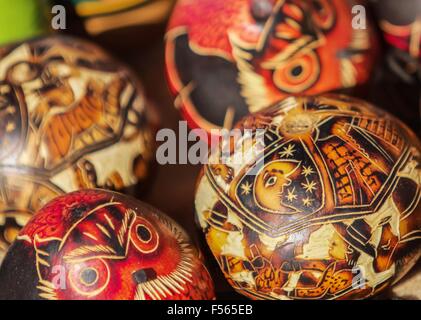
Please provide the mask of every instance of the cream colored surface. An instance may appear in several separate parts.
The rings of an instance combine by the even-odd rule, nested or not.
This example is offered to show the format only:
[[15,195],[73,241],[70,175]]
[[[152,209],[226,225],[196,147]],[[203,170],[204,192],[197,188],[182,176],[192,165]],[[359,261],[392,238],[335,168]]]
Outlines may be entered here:
[[417,265],[412,272],[405,277],[393,288],[392,292],[393,296],[398,298],[405,299],[417,300],[421,300],[421,261],[419,261]]

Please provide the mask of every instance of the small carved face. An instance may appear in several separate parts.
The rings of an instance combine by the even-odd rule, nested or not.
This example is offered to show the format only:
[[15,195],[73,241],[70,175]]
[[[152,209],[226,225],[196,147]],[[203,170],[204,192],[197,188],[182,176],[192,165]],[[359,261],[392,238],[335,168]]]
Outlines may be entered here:
[[283,210],[282,200],[284,197],[285,187],[290,185],[291,181],[288,177],[298,168],[297,164],[292,162],[279,161],[275,161],[264,166],[257,176],[255,182],[254,193],[255,191],[255,198],[258,204],[266,210],[279,212]]
[[348,244],[341,238],[337,232],[334,232],[330,240],[329,241],[329,250],[328,252],[331,257],[339,260],[343,260],[346,259],[346,256],[348,248]]

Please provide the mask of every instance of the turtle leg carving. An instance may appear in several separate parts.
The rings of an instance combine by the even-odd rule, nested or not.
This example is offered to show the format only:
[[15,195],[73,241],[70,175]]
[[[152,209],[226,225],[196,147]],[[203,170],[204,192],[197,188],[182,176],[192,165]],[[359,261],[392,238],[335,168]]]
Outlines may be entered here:
[[393,203],[395,207],[399,212],[399,219],[398,224],[394,229],[392,221],[383,224],[381,237],[378,245],[376,258],[374,262],[374,268],[377,272],[381,272],[390,268],[394,261],[404,261],[406,256],[411,255],[405,248],[407,248],[407,242],[417,241],[421,243],[421,219],[408,219],[413,212],[419,212],[416,207],[420,207],[420,197],[421,190],[414,181],[405,177],[401,177],[392,195]]
[[357,289],[354,279],[356,275],[353,270],[339,268],[336,262],[332,262],[324,271],[316,285],[312,287],[304,287],[302,283],[298,283],[296,288],[288,295],[292,298],[301,299],[329,299],[345,293],[350,290]]
[[257,275],[255,278],[256,287],[259,291],[266,292],[274,292],[279,294],[282,288],[288,279],[288,273],[280,269],[275,269],[270,261],[266,258],[261,255],[258,249],[254,244],[250,248],[252,259],[251,263],[256,271]]

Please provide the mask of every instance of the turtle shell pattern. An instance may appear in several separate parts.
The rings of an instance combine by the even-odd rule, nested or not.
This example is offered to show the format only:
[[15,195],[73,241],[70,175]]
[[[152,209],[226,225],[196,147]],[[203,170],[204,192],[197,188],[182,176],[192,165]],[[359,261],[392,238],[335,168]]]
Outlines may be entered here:
[[209,246],[228,280],[237,291],[253,298],[298,299],[334,299],[366,298],[379,292],[403,276],[416,261],[420,254],[421,228],[421,185],[420,144],[418,138],[397,119],[365,102],[344,96],[326,95],[314,97],[289,98],[261,112],[244,118],[236,127],[242,134],[241,138],[225,140],[210,155],[209,164],[204,167],[197,186],[195,203],[197,216]]

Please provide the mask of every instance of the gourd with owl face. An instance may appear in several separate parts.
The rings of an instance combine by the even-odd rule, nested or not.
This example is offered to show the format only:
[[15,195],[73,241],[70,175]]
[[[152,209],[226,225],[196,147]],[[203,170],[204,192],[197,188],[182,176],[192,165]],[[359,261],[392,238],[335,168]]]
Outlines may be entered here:
[[198,182],[195,201],[197,216],[209,246],[230,284],[240,293],[255,299],[357,299],[370,297],[379,293],[400,279],[414,265],[421,253],[421,144],[417,137],[398,120],[365,102],[344,96],[327,95],[311,97],[291,98],[244,119],[235,127],[245,134],[225,141],[211,153],[209,164],[205,166]]
[[230,1],[220,0],[179,0],[177,4],[168,28],[166,51],[166,61],[168,80],[173,93],[177,96],[176,103],[191,126],[205,129],[209,132],[213,128],[231,128],[233,124],[250,112],[256,112],[289,95],[302,94],[315,94],[336,89],[352,87],[363,84],[367,81],[374,64],[376,43],[372,27],[369,22],[366,29],[352,28],[352,8],[359,1],[337,0],[237,0]]
[[185,232],[173,221],[165,215],[146,205],[119,194],[98,190],[84,190],[56,198],[39,211],[26,226],[10,249],[0,270],[0,298],[5,299],[108,299],[113,300],[210,299],[214,298],[212,281],[202,261],[198,249],[193,246]]
[[19,229],[27,222],[30,216],[55,196],[79,189],[100,187],[117,190],[128,190],[146,178],[153,153],[153,137],[150,121],[150,113],[141,86],[129,70],[123,67],[98,47],[79,39],[64,37],[47,37],[0,48],[0,184],[3,191],[0,196],[0,260]]

